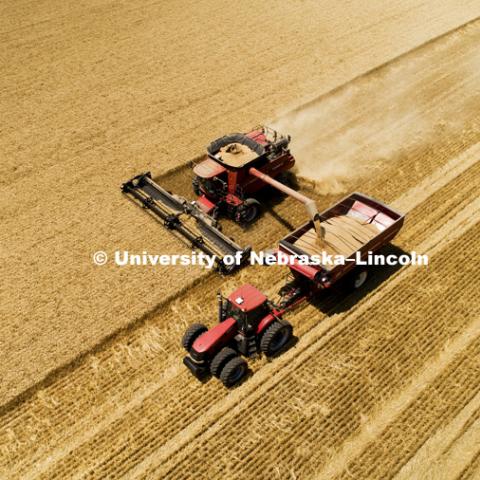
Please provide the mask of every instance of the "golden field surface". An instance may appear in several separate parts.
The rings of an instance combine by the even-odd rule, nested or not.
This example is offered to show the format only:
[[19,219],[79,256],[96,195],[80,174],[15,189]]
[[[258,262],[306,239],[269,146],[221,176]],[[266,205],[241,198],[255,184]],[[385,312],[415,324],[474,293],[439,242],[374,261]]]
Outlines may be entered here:
[[[0,478],[198,478],[203,479],[480,478],[480,225],[480,21],[477,1],[331,2],[241,2],[222,6],[211,0],[196,2],[19,1],[0,5],[2,129],[1,197],[0,396]],[[140,171],[152,170],[161,184],[192,198],[188,160],[198,155],[212,138],[266,121],[292,136],[300,189],[315,198],[321,210],[354,189],[369,194],[408,214],[405,226],[389,248],[429,254],[429,267],[375,268],[366,287],[352,295],[336,291],[287,315],[299,341],[275,360],[256,359],[250,362],[253,375],[239,387],[228,391],[215,380],[199,384],[182,365],[179,341],[186,326],[195,321],[215,324],[215,295],[250,281],[273,297],[285,279],[284,267],[249,267],[226,279],[200,268],[96,267],[90,258],[95,250],[170,253],[189,251],[119,192],[121,183]],[[261,219],[248,231],[225,221],[228,234],[259,249],[272,247],[287,231],[306,220],[302,206],[289,199],[269,202]]]

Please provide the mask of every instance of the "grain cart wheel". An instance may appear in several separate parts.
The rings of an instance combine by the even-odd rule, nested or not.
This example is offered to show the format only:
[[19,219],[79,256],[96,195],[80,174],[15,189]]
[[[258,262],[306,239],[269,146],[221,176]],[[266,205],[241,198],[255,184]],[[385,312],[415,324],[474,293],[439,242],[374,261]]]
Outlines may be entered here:
[[349,289],[352,290],[356,290],[360,288],[364,285],[367,280],[368,276],[368,270],[365,268],[358,268],[353,271],[350,278],[349,279]]
[[214,356],[210,365],[210,371],[213,376],[218,377],[226,363],[233,358],[238,356],[237,352],[231,348],[227,347],[224,347]]
[[292,338],[293,327],[287,322],[281,322],[274,320],[267,328],[262,336],[260,344],[260,350],[268,357],[273,356],[282,350]]
[[195,194],[195,195],[200,196],[201,194],[199,177],[197,175],[192,181],[192,187]]
[[198,337],[202,334],[208,330],[206,326],[202,324],[194,323],[188,327],[184,334],[182,338],[182,346],[189,352],[193,344]]
[[248,369],[247,364],[244,359],[239,356],[235,356],[228,361],[223,368],[220,373],[219,377],[222,382],[226,387],[230,387],[238,383],[246,374]]
[[238,207],[236,214],[236,218],[235,218],[238,223],[247,224],[251,224],[259,215],[261,211],[261,205],[256,199],[250,198],[245,200],[243,204]]

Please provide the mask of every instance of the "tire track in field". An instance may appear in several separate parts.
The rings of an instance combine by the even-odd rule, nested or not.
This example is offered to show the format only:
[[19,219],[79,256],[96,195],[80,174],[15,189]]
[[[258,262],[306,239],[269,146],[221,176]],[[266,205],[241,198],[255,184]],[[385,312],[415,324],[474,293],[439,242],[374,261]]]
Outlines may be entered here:
[[474,445],[480,445],[480,438],[476,441],[471,438],[475,433],[480,425],[480,392],[478,392],[470,402],[460,411],[456,417],[445,426],[439,429],[416,451],[414,456],[402,466],[394,480],[421,480],[425,478],[441,478],[442,471],[452,478],[453,468],[446,465],[454,456],[456,466],[468,468],[475,456]]
[[[337,454],[330,459],[326,467],[314,477],[319,480],[338,478],[343,471],[347,477],[353,474],[355,478],[378,478],[372,471],[363,471],[350,465],[353,459],[357,459],[370,447],[361,466],[373,470],[375,466],[386,465],[378,458],[374,458],[375,452],[391,451],[390,461],[393,456],[393,450],[380,448],[379,441],[383,446],[388,445],[383,437],[385,430],[401,416],[414,404],[412,408],[418,408],[415,404],[420,402],[419,397],[426,397],[426,401],[431,401],[431,396],[439,393],[438,384],[442,384],[446,379],[450,379],[449,386],[451,390],[452,375],[456,382],[458,364],[473,356],[477,360],[468,365],[470,369],[477,367],[470,376],[471,380],[475,379],[475,374],[479,373],[480,361],[478,353],[480,330],[480,316],[455,338],[450,341],[441,352],[432,358],[425,364],[420,373],[410,380],[408,385],[386,403],[380,405],[376,412],[371,414],[358,434],[352,439],[347,440]],[[472,390],[478,389],[479,381],[473,384]],[[385,471],[381,478],[386,478]],[[389,467],[388,474],[393,472]],[[406,422],[398,422],[402,425]]]
[[[211,401],[213,402],[217,399],[216,395],[221,393],[217,391],[215,391],[213,395],[208,395],[206,399],[205,397],[205,402]],[[140,400],[136,399],[138,400],[134,400],[134,403],[137,402],[136,405],[138,405],[138,401]],[[75,441],[79,441],[81,439],[75,438]],[[172,361],[174,361],[174,356],[173,356],[169,358],[172,358]],[[159,398],[161,397],[160,393],[159,395],[158,394]],[[39,466],[37,462],[36,468],[37,467]],[[110,433],[114,433],[116,432],[112,432]],[[178,360],[177,358],[176,360]],[[117,418],[116,416],[115,418]],[[168,363],[168,360],[167,361]]]
[[480,476],[480,454],[477,454],[474,458],[469,466],[467,466],[457,479],[458,480],[477,480]]
[[[227,421],[231,423],[232,417],[250,406],[259,398],[285,378],[290,372],[295,371],[295,367],[289,366],[290,362],[295,366],[299,366],[318,350],[319,344],[324,344],[336,331],[336,327],[341,323],[340,331],[344,331],[351,323],[373,303],[378,300],[400,283],[411,272],[411,268],[405,268],[395,275],[390,282],[371,295],[368,301],[361,302],[358,308],[346,315],[340,315],[324,320],[321,325],[303,336],[294,350],[286,353],[274,362],[263,367],[241,390],[232,392],[221,405],[214,405],[208,415],[210,420],[207,425],[204,415],[201,420],[191,424],[183,431],[175,437],[151,458],[144,461],[144,465],[134,469],[131,473],[151,472],[149,462],[158,466],[172,457],[175,452],[184,449],[179,456],[185,459],[187,454],[192,453],[192,445],[187,445],[188,440],[199,439],[201,444],[205,444]],[[418,247],[417,251],[421,252],[428,251],[432,255],[443,248],[445,244],[454,241],[476,223],[478,219],[472,219],[472,214],[480,207],[480,200],[476,199],[469,207],[435,232],[431,239]],[[164,473],[169,470],[165,465]],[[240,404],[241,399],[244,403]]]

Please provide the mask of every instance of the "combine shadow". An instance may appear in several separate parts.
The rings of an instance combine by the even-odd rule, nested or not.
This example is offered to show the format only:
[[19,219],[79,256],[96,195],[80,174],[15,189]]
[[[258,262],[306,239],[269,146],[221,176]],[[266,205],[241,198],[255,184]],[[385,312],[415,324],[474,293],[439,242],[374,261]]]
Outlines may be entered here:
[[[287,194],[283,193],[271,186],[266,186],[255,194],[255,198],[261,203],[262,209],[258,218],[251,225],[242,225],[242,230],[247,231],[255,229],[265,215],[267,213],[286,229],[288,231],[294,230],[299,225],[295,225],[283,216],[277,213],[274,208],[290,198]],[[285,172],[279,180],[287,186],[297,191],[301,188],[297,178],[292,172]],[[300,205],[296,205],[295,209],[303,207]]]
[[[392,266],[386,265],[379,265],[377,266],[368,266],[368,278],[364,285],[357,290],[353,290],[349,287],[350,273],[336,283],[331,289],[327,290],[321,295],[310,302],[316,309],[329,316],[347,311],[351,309],[366,296],[370,293],[374,291],[398,271],[403,266],[399,265]],[[401,256],[399,255],[410,255],[402,249],[392,244],[388,244],[378,251],[376,254]]]

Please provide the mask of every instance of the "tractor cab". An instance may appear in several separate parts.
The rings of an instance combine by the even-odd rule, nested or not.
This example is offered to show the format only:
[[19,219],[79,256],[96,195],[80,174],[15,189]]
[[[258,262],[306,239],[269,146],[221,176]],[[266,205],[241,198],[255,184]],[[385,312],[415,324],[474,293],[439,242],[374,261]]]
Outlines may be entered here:
[[258,324],[270,313],[267,297],[252,285],[246,284],[235,291],[223,302],[223,318],[234,318],[238,325],[238,330],[245,335],[249,335],[256,332]]

